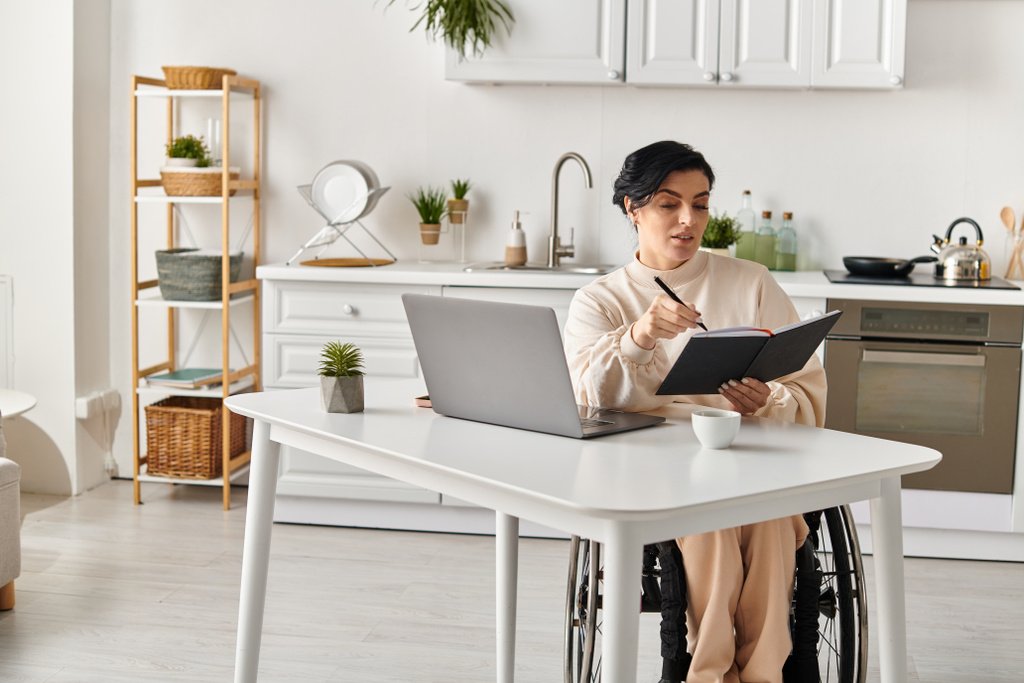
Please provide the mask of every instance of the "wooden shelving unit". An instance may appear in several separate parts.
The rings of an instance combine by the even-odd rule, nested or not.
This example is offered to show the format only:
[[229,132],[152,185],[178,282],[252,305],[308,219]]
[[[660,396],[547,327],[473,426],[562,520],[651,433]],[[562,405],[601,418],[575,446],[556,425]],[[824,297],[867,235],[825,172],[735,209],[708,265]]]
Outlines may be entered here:
[[[223,399],[240,391],[261,390],[260,297],[258,282],[255,278],[230,283],[230,218],[232,203],[249,200],[252,206],[251,246],[253,273],[259,264],[260,244],[261,130],[261,87],[258,81],[238,76],[224,76],[220,90],[169,90],[165,80],[134,75],[131,81],[131,301],[133,405],[133,462],[134,502],[141,503],[141,482],[168,482],[223,487],[223,509],[229,509],[231,483],[246,473],[251,453],[247,451],[231,458],[230,451],[229,411],[222,411],[222,436],[223,476],[213,479],[190,479],[155,476],[147,474],[147,456],[141,450],[142,397],[197,396]],[[204,197],[167,196],[163,194],[161,179],[139,178],[139,100],[145,98],[166,98],[166,140],[145,141],[147,148],[170,142],[178,133],[179,108],[194,98],[219,98],[222,129],[220,152],[223,169],[220,196]],[[166,249],[181,246],[178,242],[179,227],[176,223],[176,205],[197,204],[220,204],[220,247],[222,254],[222,298],[216,301],[169,301],[161,298],[157,279],[140,281],[139,255],[140,231],[139,206],[147,204],[166,204],[165,237]],[[179,342],[178,316],[187,309],[220,310],[221,365],[226,381],[221,385],[196,389],[183,389],[147,385],[146,376],[177,369]],[[230,180],[232,95],[252,98],[252,176]],[[146,307],[166,307],[166,360],[147,367],[140,367],[140,341],[150,343],[150,339],[140,340],[139,312]],[[236,370],[231,370],[230,346],[232,337],[231,318],[233,308],[250,305],[253,323],[252,362]]]

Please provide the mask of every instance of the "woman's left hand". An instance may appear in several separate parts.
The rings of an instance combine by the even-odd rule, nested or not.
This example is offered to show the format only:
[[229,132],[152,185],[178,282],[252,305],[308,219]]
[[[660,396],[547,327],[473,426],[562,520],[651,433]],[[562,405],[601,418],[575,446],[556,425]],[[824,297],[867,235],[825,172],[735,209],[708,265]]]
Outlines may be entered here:
[[734,410],[744,415],[751,415],[766,404],[771,393],[770,388],[764,383],[756,379],[747,377],[740,380],[730,380],[722,385],[718,391],[732,404]]

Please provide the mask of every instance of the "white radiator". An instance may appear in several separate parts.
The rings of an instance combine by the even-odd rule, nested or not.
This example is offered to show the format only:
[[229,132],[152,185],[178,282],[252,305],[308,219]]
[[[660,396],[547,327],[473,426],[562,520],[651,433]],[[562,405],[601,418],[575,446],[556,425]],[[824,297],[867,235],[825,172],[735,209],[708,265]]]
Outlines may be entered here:
[[13,362],[14,358],[13,339],[13,292],[12,277],[5,275],[0,275],[0,388],[11,388],[13,381]]

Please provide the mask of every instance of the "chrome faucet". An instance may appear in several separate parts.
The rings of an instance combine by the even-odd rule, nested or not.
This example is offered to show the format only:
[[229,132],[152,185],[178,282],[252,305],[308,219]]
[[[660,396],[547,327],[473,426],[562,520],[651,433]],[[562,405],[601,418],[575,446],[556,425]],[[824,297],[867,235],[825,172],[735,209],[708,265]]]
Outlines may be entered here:
[[573,243],[574,231],[570,234],[569,244],[563,245],[559,237],[558,228],[559,174],[564,163],[571,159],[579,163],[583,171],[586,188],[592,188],[591,172],[588,165],[581,155],[574,152],[569,152],[562,155],[556,162],[552,177],[551,218],[551,230],[549,240],[546,267],[555,268],[559,266],[560,258],[565,257],[572,258],[574,254],[574,247]]

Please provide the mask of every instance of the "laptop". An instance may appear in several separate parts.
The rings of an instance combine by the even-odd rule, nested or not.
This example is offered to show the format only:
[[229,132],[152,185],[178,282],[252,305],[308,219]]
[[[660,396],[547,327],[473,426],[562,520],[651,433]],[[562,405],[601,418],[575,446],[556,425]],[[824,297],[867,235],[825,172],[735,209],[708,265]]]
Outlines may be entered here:
[[576,405],[557,320],[553,310],[547,307],[493,302],[406,293],[402,298],[433,409],[441,415],[575,438],[588,438],[647,427],[664,422],[664,417]]

